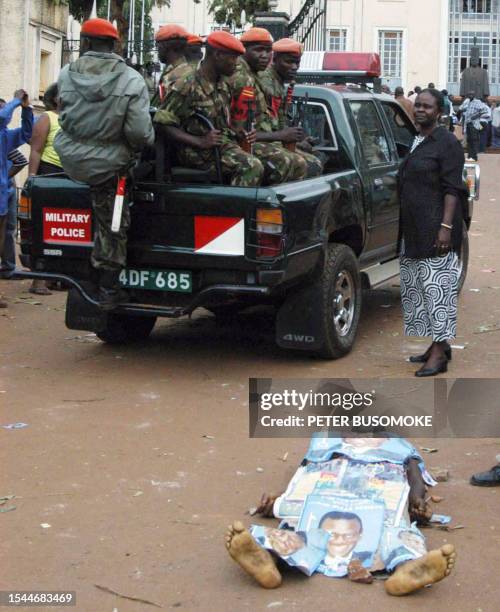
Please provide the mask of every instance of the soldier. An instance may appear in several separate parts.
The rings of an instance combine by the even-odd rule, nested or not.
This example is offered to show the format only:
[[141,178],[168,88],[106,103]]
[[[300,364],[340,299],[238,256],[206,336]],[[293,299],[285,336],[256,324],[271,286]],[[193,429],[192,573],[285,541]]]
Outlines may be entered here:
[[285,143],[296,143],[296,153],[302,156],[307,164],[307,177],[321,176],[323,169],[322,161],[312,154],[312,147],[302,128],[295,128],[294,131],[286,127],[286,95],[285,82],[290,82],[294,80],[298,70],[303,49],[303,45],[289,38],[284,38],[273,44],[273,62],[265,71],[259,74],[259,81],[265,93],[268,109],[271,116],[273,131],[278,132],[277,137]]
[[301,128],[285,128],[280,132],[273,132],[273,125],[267,109],[266,97],[257,77],[259,72],[267,69],[272,53],[273,38],[265,28],[251,28],[239,38],[245,48],[245,54],[239,59],[235,74],[227,80],[231,93],[231,127],[237,134],[241,142],[247,140],[249,108],[253,108],[255,116],[256,141],[253,147],[253,154],[257,156],[264,165],[266,182],[272,184],[305,179],[307,174],[307,165],[305,160],[299,155],[286,149],[280,141],[296,137]]
[[99,300],[104,310],[112,310],[126,295],[120,290],[119,274],[126,264],[127,231],[130,221],[128,206],[124,206],[118,232],[112,232],[111,225],[118,178],[126,175],[138,154],[145,146],[154,144],[154,133],[149,113],[149,95],[143,78],[138,72],[126,65],[123,58],[113,53],[114,43],[119,38],[117,29],[108,21],[99,18],[86,21],[81,28],[80,58],[62,69],[58,83],[60,100],[59,131],[56,136],[54,145],[66,173],[72,178],[90,185],[94,216],[95,234],[91,263],[99,272]]
[[203,41],[201,37],[194,34],[190,34],[187,41],[188,45],[186,51],[186,57],[188,62],[191,63],[197,67],[203,58],[203,50],[202,52]]
[[[179,79],[172,85],[163,104],[154,117],[155,123],[161,125],[167,138],[178,144],[177,157],[182,165],[194,168],[215,170],[215,157],[214,148],[219,147],[223,174],[229,176],[231,186],[256,186],[261,183],[263,167],[260,161],[252,155],[247,153],[238,145],[235,133],[229,127],[229,116],[230,95],[228,87],[223,77],[232,75],[235,71],[238,56],[244,53],[244,47],[235,37],[225,31],[218,31],[210,34],[207,39],[206,56],[198,69]],[[195,115],[201,112],[211,121],[215,129],[209,130]]]
[[192,66],[187,62],[186,55],[189,34],[182,26],[172,25],[161,26],[155,36],[158,47],[158,55],[160,60],[165,66],[160,78],[158,88],[151,101],[151,106],[158,108],[165,98],[168,90],[172,83],[192,70]]

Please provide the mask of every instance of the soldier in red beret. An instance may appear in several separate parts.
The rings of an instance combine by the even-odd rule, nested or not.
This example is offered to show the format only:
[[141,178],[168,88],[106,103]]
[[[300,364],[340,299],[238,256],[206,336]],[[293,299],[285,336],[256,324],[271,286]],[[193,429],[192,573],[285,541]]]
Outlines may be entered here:
[[188,38],[188,45],[186,51],[186,57],[189,63],[191,63],[196,66],[198,66],[203,57],[203,53],[202,49],[203,43],[203,39],[199,36],[192,34],[190,34]]
[[272,125],[272,130],[276,132],[282,142],[287,143],[296,143],[295,152],[303,158],[307,165],[307,177],[320,176],[323,170],[323,163],[312,152],[312,146],[302,127],[287,127],[286,116],[286,88],[285,83],[293,82],[299,68],[303,47],[301,43],[289,38],[279,40],[273,44],[273,60],[271,65],[263,72],[259,74],[259,81],[265,93],[268,108]]
[[175,80],[181,77],[193,68],[188,64],[186,56],[189,33],[182,26],[174,25],[165,25],[160,28],[156,34],[155,39],[157,44],[159,60],[166,65],[160,77],[158,89],[151,101],[151,106],[158,107],[165,98],[168,89]]
[[[155,117],[155,122],[163,127],[163,132],[170,142],[176,143],[176,155],[181,165],[193,168],[215,170],[215,147],[219,148],[224,179],[234,186],[258,186],[261,182],[264,167],[257,158],[245,152],[238,144],[235,133],[230,129],[228,111],[230,104],[230,92],[223,77],[231,76],[235,71],[238,57],[244,53],[244,47],[236,38],[227,32],[218,31],[210,34],[207,39],[206,55],[199,68],[176,81],[169,90],[165,100]],[[212,122],[214,129],[210,130],[195,115],[200,112]]]
[[61,127],[55,138],[55,147],[65,172],[72,178],[90,185],[94,216],[95,236],[91,262],[98,273],[99,294],[98,298],[103,309],[112,310],[127,296],[120,289],[119,274],[126,264],[127,230],[131,221],[128,205],[124,205],[117,227],[111,227],[119,177],[125,176],[139,153],[145,146],[154,144],[154,133],[149,113],[149,94],[144,80],[138,72],[127,66],[123,58],[113,52],[115,41],[119,38],[117,30],[110,22],[103,19],[91,19],[83,24],[81,31],[80,58],[62,69],[58,83],[60,102],[59,122]]
[[268,112],[265,94],[258,77],[268,66],[272,55],[273,39],[267,29],[255,27],[248,30],[239,38],[245,48],[245,54],[239,59],[236,73],[227,80],[232,94],[231,109],[231,127],[237,132],[241,141],[248,140],[248,117],[251,108],[253,111],[256,131],[252,137],[255,141],[253,145],[253,154],[257,156],[264,165],[266,182],[273,184],[304,179],[307,175],[307,163],[299,154],[286,150],[282,143],[295,136],[298,128],[286,127],[279,131],[273,131],[273,125]]

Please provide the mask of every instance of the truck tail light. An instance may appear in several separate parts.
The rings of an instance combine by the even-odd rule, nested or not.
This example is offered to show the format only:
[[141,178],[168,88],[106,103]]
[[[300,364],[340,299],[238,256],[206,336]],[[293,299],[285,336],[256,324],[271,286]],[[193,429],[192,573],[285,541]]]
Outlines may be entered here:
[[24,193],[22,191],[19,198],[18,207],[18,217],[20,218],[31,219],[31,212],[32,208],[31,205],[31,198]]
[[269,258],[277,257],[282,252],[283,238],[283,217],[281,209],[257,209],[256,214],[256,228],[257,250],[257,257],[260,258],[271,257]]

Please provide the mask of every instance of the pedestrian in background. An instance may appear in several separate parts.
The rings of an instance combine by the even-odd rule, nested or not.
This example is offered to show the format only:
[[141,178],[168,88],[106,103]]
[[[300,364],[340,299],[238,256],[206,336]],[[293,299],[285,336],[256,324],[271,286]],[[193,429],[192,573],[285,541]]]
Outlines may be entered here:
[[487,107],[480,99],[476,98],[475,92],[471,90],[459,109],[461,113],[461,120],[465,137],[467,142],[468,156],[470,160],[478,161],[478,156],[480,144],[480,133],[482,129],[481,122],[486,120],[488,113]]
[[[16,242],[17,220],[17,186],[14,178],[22,169],[28,165],[28,161],[22,153],[17,149],[13,149],[7,156],[9,167],[8,174],[10,179],[8,197],[8,207],[5,234],[3,251],[1,254],[0,278],[8,280],[13,277],[16,267]],[[6,100],[0,99],[0,109],[6,104]]]
[[[13,100],[5,104],[0,110],[0,253],[4,252],[4,243],[8,217],[9,192],[11,188],[11,181],[9,175],[9,171],[11,164],[7,158],[10,152],[30,140],[32,134],[33,120],[33,113],[29,101],[28,95],[25,90],[21,89],[15,92]],[[18,106],[22,106],[21,123],[21,128],[8,129],[8,126],[12,118],[14,112]],[[0,307],[5,308],[7,305],[0,295]]]
[[414,116],[413,115],[413,104],[409,99],[404,96],[404,92],[403,88],[398,86],[395,90],[395,94],[394,95],[395,99],[406,112],[409,117],[413,120]]
[[443,95],[436,89],[425,89],[418,95],[415,105],[415,119],[419,132],[414,141],[410,152],[401,165],[398,180],[401,210],[401,235],[400,265],[401,293],[405,334],[409,336],[432,337],[432,344],[423,354],[410,357],[411,362],[424,364],[414,375],[418,377],[432,376],[446,371],[451,357],[451,348],[449,342],[456,334],[458,286],[460,270],[458,255],[461,247],[463,219],[462,202],[467,195],[463,185],[464,152],[460,144],[453,134],[437,124],[444,105]]
[[500,102],[497,102],[495,107],[492,110],[492,148],[500,148]]
[[418,95],[422,90],[423,89],[419,86],[415,86],[413,91],[408,97],[413,104],[414,104]]
[[[58,87],[56,82],[48,87],[43,97],[43,101],[46,111],[37,120],[34,126],[33,131],[29,161],[29,176],[52,174],[64,172],[58,155],[53,146],[55,136],[60,129],[58,118],[59,114],[58,109]],[[39,295],[50,295],[51,293],[45,280],[34,279],[29,290],[32,293]]]

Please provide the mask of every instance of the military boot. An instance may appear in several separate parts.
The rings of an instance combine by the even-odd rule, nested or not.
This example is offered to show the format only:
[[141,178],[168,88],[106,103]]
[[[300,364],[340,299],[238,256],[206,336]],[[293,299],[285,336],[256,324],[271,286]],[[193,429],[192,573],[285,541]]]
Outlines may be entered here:
[[121,303],[126,302],[128,295],[126,291],[122,290],[119,279],[120,270],[101,270],[99,277],[99,286],[98,299],[101,309],[107,311],[113,310]]

